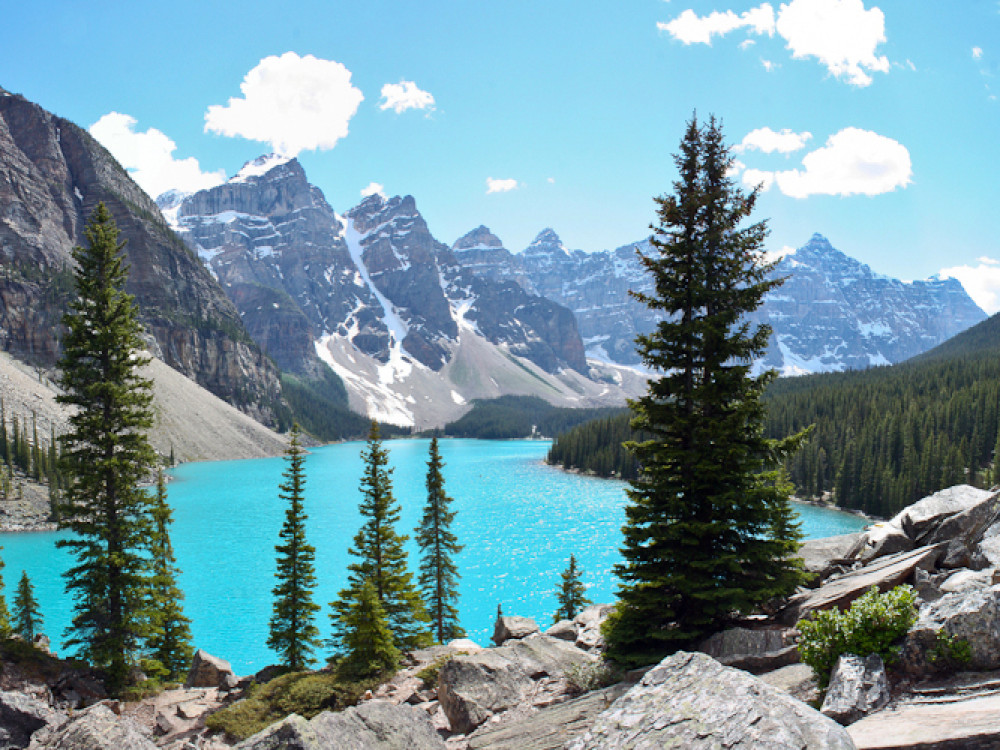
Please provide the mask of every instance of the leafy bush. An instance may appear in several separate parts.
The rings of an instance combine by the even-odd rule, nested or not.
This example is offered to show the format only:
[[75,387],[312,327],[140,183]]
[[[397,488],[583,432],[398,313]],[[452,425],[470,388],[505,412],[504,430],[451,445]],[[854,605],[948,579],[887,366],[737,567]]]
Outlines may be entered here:
[[911,586],[903,585],[881,594],[874,587],[854,602],[849,610],[842,612],[835,609],[818,612],[811,618],[800,621],[798,625],[801,635],[798,646],[802,661],[812,668],[821,687],[827,686],[832,671],[841,655],[854,654],[863,657],[877,653],[887,665],[896,660],[899,650],[895,643],[904,636],[918,617],[915,605],[916,595]]
[[966,639],[960,639],[940,628],[936,634],[936,642],[927,652],[927,661],[938,670],[943,670],[964,667],[970,663],[972,658],[971,643]]
[[452,654],[440,657],[417,672],[415,676],[423,681],[423,689],[433,688],[437,686],[438,678],[440,671],[447,662],[457,656],[465,655],[469,652],[463,651],[459,651]]
[[604,660],[588,664],[574,664],[567,669],[566,676],[570,692],[577,694],[581,694],[611,686],[622,680],[622,672],[620,668],[611,663]]

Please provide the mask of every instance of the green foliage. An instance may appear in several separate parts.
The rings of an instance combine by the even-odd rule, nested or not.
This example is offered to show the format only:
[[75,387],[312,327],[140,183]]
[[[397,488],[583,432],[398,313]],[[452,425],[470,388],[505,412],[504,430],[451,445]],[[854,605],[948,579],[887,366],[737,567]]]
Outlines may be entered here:
[[641,468],[628,493],[622,562],[614,569],[621,582],[616,616],[607,632],[608,657],[624,665],[647,665],[721,627],[736,613],[746,613],[771,598],[789,593],[803,578],[801,562],[792,559],[800,537],[788,499],[791,489],[780,470],[780,460],[795,450],[805,435],[770,440],[763,435],[766,413],[760,397],[775,372],[751,376],[752,361],[764,353],[771,329],[746,323],[745,318],[780,281],[769,278],[774,265],[762,261],[765,222],[741,226],[752,212],[758,193],[743,194],[728,175],[733,160],[714,117],[702,127],[692,118],[675,159],[680,174],[674,194],[656,198],[658,220],[651,241],[653,254],[639,257],[652,278],[655,293],[635,296],[663,317],[651,333],[637,337],[637,350],[647,368],[662,375],[651,380],[646,395],[632,402],[633,427],[650,437],[629,444]]
[[421,553],[418,580],[437,642],[441,643],[466,635],[458,623],[459,616],[457,607],[459,574],[453,559],[462,549],[451,529],[455,514],[450,508],[453,499],[445,493],[442,469],[444,465],[439,452],[438,440],[435,436],[430,442],[426,485],[428,496],[420,524],[416,531],[416,540]]
[[394,672],[398,667],[401,654],[394,644],[393,634],[387,624],[385,611],[377,596],[372,580],[365,580],[361,587],[355,600],[350,603],[340,621],[344,634],[342,638],[343,656],[336,669],[345,678],[353,680],[369,678]]
[[364,463],[364,472],[360,487],[362,498],[359,510],[364,521],[348,552],[359,560],[349,565],[348,585],[332,603],[333,643],[344,650],[352,627],[347,616],[360,599],[363,587],[371,583],[381,606],[396,646],[405,650],[428,646],[432,638],[428,630],[429,618],[420,596],[413,584],[404,547],[407,536],[398,534],[395,529],[400,517],[400,507],[393,494],[387,449],[383,448],[378,424],[372,421],[367,445],[361,456]]
[[22,571],[13,605],[14,629],[26,642],[33,642],[35,635],[40,632],[43,621],[40,611],[40,606],[34,595],[34,590],[26,571]]
[[155,496],[152,508],[153,532],[151,539],[151,551],[152,574],[149,591],[151,602],[151,626],[146,645],[150,661],[160,666],[158,671],[145,666],[142,671],[147,674],[155,673],[162,679],[180,679],[190,667],[193,651],[191,642],[190,621],[183,613],[183,595],[177,583],[178,570],[170,538],[169,529],[172,522],[172,512],[167,502],[166,486],[162,471],[158,470]]
[[437,658],[432,662],[416,672],[415,676],[421,680],[423,689],[427,689],[436,688],[440,672],[445,664],[457,656],[465,655],[469,652],[463,651],[457,651],[451,654]]
[[303,430],[321,440],[328,441],[359,438],[364,435],[370,422],[364,417],[353,412],[348,408],[346,390],[340,378],[325,364],[322,378],[309,380],[287,373],[281,374],[282,396],[290,407],[295,419]]
[[928,651],[926,656],[929,663],[938,670],[960,669],[968,666],[972,659],[972,652],[971,643],[966,639],[961,639],[943,629],[937,630],[935,644]]
[[325,710],[342,710],[357,703],[366,690],[374,688],[378,684],[376,679],[356,682],[346,681],[338,674],[331,672],[297,672],[280,676],[265,684],[252,686],[247,697],[207,717],[206,724],[209,729],[223,732],[233,740],[243,740],[291,714],[295,713],[308,719]]
[[305,522],[308,517],[303,508],[305,475],[304,470],[305,453],[301,446],[298,425],[294,424],[291,430],[289,444],[286,454],[287,468],[283,475],[285,480],[279,487],[279,497],[288,503],[284,523],[279,535],[283,543],[276,546],[278,583],[273,589],[274,601],[267,645],[281,656],[283,665],[292,670],[300,670],[314,662],[312,654],[319,643],[319,632],[313,620],[320,606],[313,602],[313,592],[316,586],[315,565],[315,548],[305,540]]
[[601,660],[587,664],[577,664],[570,666],[566,673],[566,677],[570,693],[581,694],[605,688],[620,682],[623,676],[623,671],[611,662]]
[[566,570],[561,573],[561,583],[557,593],[557,599],[559,606],[554,616],[554,621],[557,622],[564,619],[571,620],[586,606],[592,603],[585,595],[586,587],[581,580],[583,571],[577,567],[575,556],[571,554]]
[[56,400],[73,408],[68,433],[62,436],[64,461],[68,476],[64,501],[57,506],[61,529],[72,533],[56,542],[70,551],[76,562],[65,573],[67,594],[74,601],[74,615],[66,645],[80,647],[79,655],[104,671],[109,694],[119,696],[126,685],[131,664],[148,632],[149,541],[153,531],[149,508],[151,500],[139,485],[155,462],[155,455],[145,436],[153,421],[151,383],[139,373],[148,358],[141,354],[144,348],[135,300],[124,291],[127,273],[115,223],[102,202],[94,211],[85,230],[88,248],[75,247],[77,297],[63,321],[67,329],[60,361],[62,394]]
[[638,478],[638,464],[635,454],[625,448],[625,443],[648,439],[650,435],[636,433],[631,426],[631,414],[627,409],[618,413],[573,427],[555,438],[546,459],[548,463],[560,465],[567,469],[573,469],[606,477],[615,477],[630,481]]
[[[4,583],[2,578],[2,574],[0,574],[0,641],[9,638],[13,631],[11,624],[10,616],[4,593]],[[5,567],[5,563],[0,559],[0,573]]]
[[888,666],[898,657],[899,649],[895,644],[904,636],[916,620],[916,595],[912,587],[903,584],[882,594],[874,587],[855,601],[846,612],[833,609],[817,612],[811,618],[801,620],[798,624],[800,635],[798,647],[802,662],[812,667],[821,688],[827,685],[833,669],[841,655],[852,654],[863,657],[877,653]]
[[531,437],[533,426],[537,436],[550,436],[557,435],[581,423],[617,412],[616,408],[575,409],[556,407],[538,397],[526,396],[503,396],[495,399],[473,401],[473,408],[458,420],[445,425],[444,432],[448,436],[485,439],[510,439]]

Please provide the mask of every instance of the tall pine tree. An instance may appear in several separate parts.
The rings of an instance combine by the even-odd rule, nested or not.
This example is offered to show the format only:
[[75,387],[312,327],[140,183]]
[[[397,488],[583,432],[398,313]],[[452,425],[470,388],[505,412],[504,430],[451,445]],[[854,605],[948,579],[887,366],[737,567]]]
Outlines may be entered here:
[[429,617],[408,571],[407,556],[403,546],[408,537],[397,533],[395,529],[400,517],[400,508],[393,494],[387,449],[383,448],[377,423],[372,421],[367,446],[361,455],[364,462],[364,471],[360,487],[362,498],[359,509],[364,521],[348,552],[359,560],[349,566],[348,587],[340,592],[337,600],[331,603],[334,640],[342,649],[347,642],[351,626],[348,615],[353,604],[359,600],[365,581],[369,580],[382,607],[396,646],[402,649],[412,649],[427,646],[432,640],[428,629]]
[[85,230],[87,247],[74,247],[77,298],[64,318],[66,330],[60,362],[62,393],[57,400],[73,408],[68,432],[62,436],[64,464],[69,474],[58,511],[60,528],[72,532],[56,544],[69,550],[76,561],[65,573],[67,592],[74,602],[74,615],[68,631],[67,646],[79,646],[79,656],[105,671],[106,688],[113,697],[123,693],[133,661],[148,630],[149,541],[152,534],[149,495],[138,486],[156,460],[145,434],[152,424],[151,383],[139,373],[146,363],[135,301],[124,289],[128,272],[114,220],[102,202],[94,211]]
[[150,584],[152,628],[146,646],[149,657],[159,663],[168,679],[176,680],[186,673],[191,664],[193,649],[191,642],[190,621],[183,613],[183,595],[177,583],[178,570],[169,531],[172,520],[172,512],[167,502],[166,486],[162,471],[158,470],[156,490],[152,509],[153,531],[151,542],[152,576]]
[[453,499],[445,493],[442,471],[443,466],[437,438],[433,437],[430,442],[426,485],[428,496],[420,524],[416,532],[416,540],[421,551],[418,580],[429,615],[436,640],[440,643],[456,638],[464,637],[464,632],[458,624],[458,610],[456,604],[458,598],[457,581],[459,577],[453,558],[462,548],[451,528],[456,512],[450,509]]
[[288,503],[284,523],[279,535],[283,543],[276,545],[278,583],[272,591],[275,598],[267,645],[281,656],[285,666],[292,670],[302,670],[314,661],[312,654],[319,643],[319,633],[314,621],[319,606],[313,602],[313,591],[316,585],[314,547],[307,543],[305,533],[306,514],[303,507],[305,475],[304,470],[305,454],[301,446],[298,424],[293,424],[286,456],[288,466],[283,475],[285,480],[279,487],[279,497]]
[[26,572],[22,570],[22,576],[19,582],[13,605],[14,627],[17,633],[29,643],[33,642],[35,635],[40,632],[43,620],[38,602],[34,595],[34,589]]
[[586,588],[582,581],[582,571],[578,566],[574,555],[571,554],[566,570],[561,573],[561,582],[556,594],[559,607],[554,616],[554,621],[571,620],[585,607],[592,602],[585,596]]
[[651,242],[654,252],[640,258],[653,279],[655,293],[634,295],[664,317],[651,333],[637,337],[637,349],[645,365],[662,375],[650,381],[646,395],[632,402],[633,426],[650,437],[631,444],[640,465],[638,478],[631,483],[621,562],[615,569],[620,581],[618,606],[606,626],[609,657],[628,666],[655,663],[666,654],[692,644],[733,616],[793,589],[802,578],[798,563],[790,559],[799,537],[788,501],[790,488],[776,467],[803,440],[801,435],[774,441],[763,437],[765,413],[760,397],[776,372],[751,375],[752,361],[764,353],[771,329],[746,322],[746,315],[758,307],[764,295],[782,282],[768,277],[774,265],[762,261],[766,222],[743,225],[756,203],[757,191],[744,195],[728,175],[733,162],[716,119],[701,127],[694,117],[687,127],[676,161],[679,173],[672,195],[656,198],[658,219]]

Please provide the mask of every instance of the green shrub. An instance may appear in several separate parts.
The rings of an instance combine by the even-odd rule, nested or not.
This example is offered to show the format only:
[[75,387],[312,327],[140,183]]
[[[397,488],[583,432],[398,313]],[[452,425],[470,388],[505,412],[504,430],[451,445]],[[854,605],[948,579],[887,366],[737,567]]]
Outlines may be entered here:
[[576,664],[569,667],[566,673],[567,682],[571,693],[580,694],[604,688],[617,683],[622,680],[622,670],[610,662],[602,661],[586,664]]
[[440,671],[446,663],[456,656],[465,655],[469,652],[463,651],[459,651],[455,653],[440,657],[418,671],[415,676],[423,681],[423,689],[433,688],[437,686],[438,678]]
[[797,624],[801,634],[798,647],[802,661],[813,669],[821,688],[827,685],[832,671],[841,655],[854,654],[863,657],[877,653],[887,665],[893,663],[898,656],[899,648],[894,644],[904,636],[917,618],[915,603],[916,595],[912,587],[903,585],[881,594],[874,587],[854,602],[849,610],[842,612],[835,609],[818,612],[810,619],[804,619]]
[[943,628],[936,632],[936,643],[927,651],[927,660],[935,669],[944,670],[965,667],[971,662],[972,656],[971,643],[966,639],[960,639],[948,633]]

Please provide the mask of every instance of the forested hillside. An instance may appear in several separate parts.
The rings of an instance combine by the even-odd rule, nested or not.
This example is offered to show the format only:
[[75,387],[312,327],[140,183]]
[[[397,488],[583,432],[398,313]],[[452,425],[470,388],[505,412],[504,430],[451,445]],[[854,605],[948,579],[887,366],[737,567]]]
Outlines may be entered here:
[[[908,504],[939,489],[963,482],[987,487],[1000,480],[1000,471],[994,465],[1000,429],[1000,320],[995,316],[914,360],[896,366],[778,380],[767,392],[769,437],[787,435],[811,424],[816,425],[808,443],[789,461],[788,468],[799,496],[816,498],[832,491],[838,505],[888,517]],[[635,466],[619,444],[630,437],[627,413],[616,418],[589,423],[556,438],[549,461],[605,475],[631,476]]]
[[620,408],[573,409],[554,406],[540,398],[527,396],[505,396],[494,399],[477,400],[470,411],[457,420],[445,425],[444,432],[447,436],[486,439],[509,439],[531,437],[549,437],[563,433],[582,423],[606,417],[619,412]]

